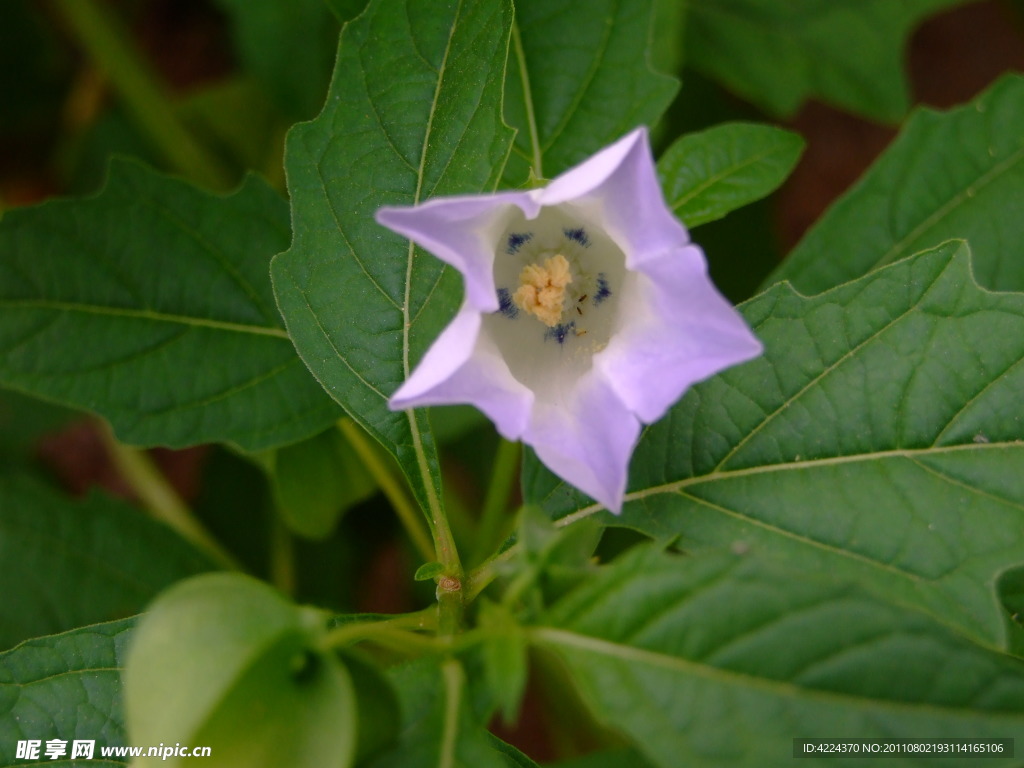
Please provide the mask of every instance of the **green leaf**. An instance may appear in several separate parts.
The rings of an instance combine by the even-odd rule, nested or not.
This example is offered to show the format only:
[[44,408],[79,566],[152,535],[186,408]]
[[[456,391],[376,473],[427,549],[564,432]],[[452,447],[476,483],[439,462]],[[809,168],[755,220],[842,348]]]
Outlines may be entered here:
[[516,584],[504,598],[507,602],[531,585],[537,587],[532,597],[548,602],[589,576],[593,556],[605,529],[594,520],[583,520],[567,529],[556,527],[539,506],[527,505],[522,509],[516,538],[521,546],[518,560],[503,567]]
[[[499,753],[503,762],[502,764],[504,768],[539,768],[538,764],[515,747],[503,741],[487,731],[486,736],[492,748]],[[633,768],[640,768],[638,765]]]
[[[357,719],[352,681],[338,658],[317,648],[317,619],[291,604],[264,583],[236,574],[209,574],[180,583],[162,595],[140,620],[129,653],[123,682],[129,737],[133,744],[177,743],[209,746],[218,766],[338,766],[348,766],[355,751]],[[162,764],[174,767],[184,761],[174,757]]]
[[[692,389],[665,419],[647,429],[632,460],[630,489],[622,518],[603,517],[659,537],[679,536],[681,548],[737,546],[769,551],[809,568],[860,581],[893,599],[926,611],[982,642],[1003,646],[1005,629],[992,586],[998,573],[1024,560],[1024,425],[1020,418],[1020,394],[1024,385],[1024,296],[982,291],[972,279],[967,245],[950,243],[815,297],[806,299],[782,283],[743,306],[744,315],[766,346],[764,357],[728,371]],[[599,510],[533,468],[525,483],[528,499],[543,499],[551,516],[586,516]]]
[[791,117],[806,99],[815,98],[880,121],[897,121],[908,108],[908,88],[902,65],[904,42],[919,20],[930,14],[965,0],[812,0],[696,0],[689,4],[686,47],[689,66],[718,79],[742,96],[779,117]]
[[275,309],[267,272],[270,256],[287,242],[287,213],[282,199],[253,176],[232,196],[218,197],[130,162],[113,162],[107,186],[94,198],[50,202],[31,209],[9,211],[0,223],[0,383],[48,399],[97,412],[109,420],[125,443],[183,446],[212,441],[229,441],[251,451],[301,439],[330,425],[339,413],[299,360]]
[[651,63],[655,71],[675,75],[680,74],[685,58],[684,41],[688,4],[672,0],[654,0],[650,48]]
[[581,757],[546,764],[548,768],[644,768],[650,764],[638,750],[622,748],[591,753]]
[[[639,546],[551,609],[542,627],[531,630],[532,641],[559,654],[596,718],[626,735],[654,764],[668,768],[684,765],[695,768],[793,765],[793,738],[807,734],[886,739],[942,737],[1024,738],[1024,663],[974,645],[928,617],[892,605],[852,585],[828,579],[818,572],[790,569],[756,557],[710,553],[682,558]],[[886,765],[953,764],[914,757],[887,759]],[[829,758],[798,760],[808,766],[836,764]],[[1011,759],[985,760],[995,765],[1017,764]]]
[[647,57],[653,6],[652,0],[518,0],[505,89],[505,118],[517,131],[514,150],[503,180],[508,187],[526,184],[531,168],[536,177],[551,178],[586,158],[639,125],[653,125],[669,105],[679,86],[674,78],[651,71]]
[[327,89],[337,40],[338,26],[332,12],[325,0],[217,0],[217,4],[229,15],[235,47],[243,67],[257,78],[286,114],[296,119],[305,119],[314,115],[322,106]]
[[264,458],[271,480],[277,506],[284,521],[292,531],[307,538],[322,539],[330,535],[343,513],[353,505],[370,497],[376,491],[377,486],[354,450],[338,429],[331,429],[304,441],[280,448]]
[[396,693],[384,672],[369,660],[357,655],[355,651],[348,649],[341,657],[351,678],[356,696],[358,725],[358,739],[354,762],[358,764],[377,754],[397,740],[401,714]]
[[1001,605],[1004,609],[1008,636],[1007,651],[1016,655],[1024,657],[1024,566],[1019,565],[1002,573],[997,581],[997,589]]
[[323,0],[338,20],[339,22],[344,23],[348,22],[356,18],[365,8],[369,0]]
[[389,677],[397,692],[403,716],[398,743],[367,764],[367,768],[521,768],[530,764],[519,760],[517,751],[487,733],[486,725],[472,707],[463,666],[455,659],[425,659],[397,667],[389,671]]
[[64,631],[74,628],[138,613],[159,591],[175,581],[216,567],[167,527],[149,519],[127,505],[95,494],[77,503],[25,477],[16,477],[0,478],[0,592],[3,596],[3,610],[0,614],[0,648],[7,648],[28,638]]
[[444,572],[444,564],[435,561],[425,563],[418,567],[414,575],[414,581],[425,581],[434,580],[441,576]]
[[1020,238],[1024,175],[1024,136],[1018,126],[1024,122],[1024,77],[1007,75],[972,103],[945,113],[922,109],[914,114],[901,133],[863,178],[820,219],[768,282],[789,279],[799,291],[814,292],[825,290],[950,238],[967,238],[976,254],[974,270],[980,284],[994,290],[1024,290],[1024,262],[1016,245]]
[[45,434],[59,429],[67,423],[80,415],[71,410],[9,390],[0,389],[0,471],[30,459],[38,441]]
[[286,160],[295,234],[291,249],[275,258],[272,269],[275,292],[290,333],[300,354],[331,395],[399,460],[423,508],[434,509],[440,497],[436,448],[425,411],[392,413],[386,402],[454,313],[460,300],[459,279],[441,262],[376,224],[372,216],[381,205],[415,204],[435,195],[489,191],[495,187],[509,149],[512,132],[501,123],[500,108],[511,8],[507,0],[482,0],[470,3],[447,0],[374,0],[362,15],[344,28],[327,107],[315,121],[295,126],[287,139]]
[[[120,670],[124,662],[126,646],[136,619],[132,618],[80,628],[60,634],[30,640],[0,655],[0,766],[27,765],[25,761],[15,759],[17,741],[25,739],[63,739],[70,743],[76,739],[95,741],[95,757],[99,757],[101,746],[124,746],[125,740],[120,699]],[[108,758],[104,761],[84,760],[59,764],[86,768],[90,765],[128,765],[128,759]],[[40,764],[54,762],[40,759]]]
[[491,695],[497,703],[505,725],[513,725],[518,717],[527,680],[528,668],[525,636],[520,625],[508,607],[485,599],[480,602],[478,625],[485,635],[482,652],[485,675]]
[[704,131],[684,136],[671,145],[658,161],[658,169],[667,202],[677,216],[690,228],[719,219],[734,210],[764,197],[776,189],[789,175],[803,150],[804,142],[797,134],[770,126],[745,123],[726,123]]

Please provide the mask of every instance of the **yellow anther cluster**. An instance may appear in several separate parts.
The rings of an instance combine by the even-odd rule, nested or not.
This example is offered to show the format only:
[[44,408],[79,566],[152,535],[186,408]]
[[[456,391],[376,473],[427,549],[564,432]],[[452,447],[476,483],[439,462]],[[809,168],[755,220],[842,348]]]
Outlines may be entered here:
[[561,254],[556,254],[542,264],[538,263],[527,265],[521,272],[519,278],[519,287],[512,296],[513,301],[518,308],[536,317],[550,328],[558,325],[562,318],[566,289],[573,281],[569,261]]

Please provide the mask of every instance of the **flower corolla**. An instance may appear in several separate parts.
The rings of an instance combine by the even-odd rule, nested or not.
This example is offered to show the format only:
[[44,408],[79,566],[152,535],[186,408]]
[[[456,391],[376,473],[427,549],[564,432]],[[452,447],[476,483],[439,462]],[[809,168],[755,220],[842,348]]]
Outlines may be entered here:
[[629,462],[643,425],[658,420],[692,384],[760,354],[763,348],[739,314],[711,283],[704,255],[666,205],[658,180],[645,128],[637,129],[538,189],[434,199],[413,207],[383,207],[376,220],[427,250],[462,273],[466,290],[461,308],[388,403],[392,409],[451,404],[472,404],[488,416],[506,439],[526,442],[550,470],[615,512],[620,513],[627,484]]

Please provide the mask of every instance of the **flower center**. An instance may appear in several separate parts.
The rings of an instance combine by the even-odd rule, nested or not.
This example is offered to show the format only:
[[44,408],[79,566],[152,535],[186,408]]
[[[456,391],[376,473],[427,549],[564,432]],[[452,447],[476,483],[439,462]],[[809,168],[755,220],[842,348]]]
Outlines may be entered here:
[[546,400],[554,400],[570,394],[578,378],[591,368],[593,357],[607,347],[617,325],[628,287],[624,253],[600,227],[571,208],[545,207],[534,220],[513,215],[496,241],[494,278],[499,310],[484,317],[485,329],[515,378]]
[[559,324],[563,318],[567,288],[573,281],[570,265],[564,255],[558,253],[542,263],[529,264],[523,268],[519,276],[519,286],[512,296],[512,300],[518,308],[535,317],[551,329]]

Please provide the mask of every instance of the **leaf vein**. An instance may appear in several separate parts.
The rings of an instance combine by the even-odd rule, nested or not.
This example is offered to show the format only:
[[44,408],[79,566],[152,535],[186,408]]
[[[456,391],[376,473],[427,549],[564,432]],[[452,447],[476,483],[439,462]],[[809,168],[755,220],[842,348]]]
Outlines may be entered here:
[[70,312],[149,320],[157,322],[178,324],[222,331],[253,334],[286,339],[290,338],[285,330],[280,328],[260,326],[159,312],[147,309],[124,308],[40,299],[19,299],[15,300],[0,300],[0,307],[11,308],[21,308]]

